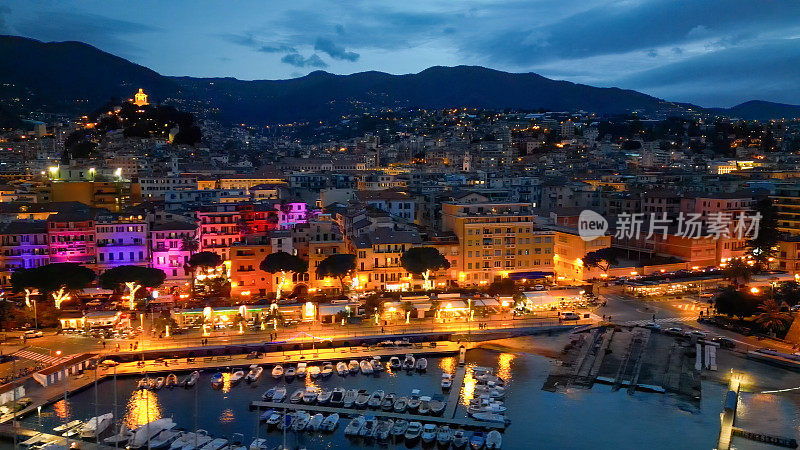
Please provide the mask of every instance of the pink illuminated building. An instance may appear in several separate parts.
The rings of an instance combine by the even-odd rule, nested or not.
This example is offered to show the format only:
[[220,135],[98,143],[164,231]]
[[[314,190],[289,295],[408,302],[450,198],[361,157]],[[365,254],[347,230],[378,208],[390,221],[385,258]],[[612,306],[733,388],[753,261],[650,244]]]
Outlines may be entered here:
[[50,216],[47,221],[47,228],[50,252],[50,263],[58,263],[70,262],[82,264],[94,269],[96,261],[95,221],[88,213],[78,212],[58,213]]
[[197,228],[193,223],[173,221],[154,225],[150,232],[152,259],[152,267],[163,270],[167,276],[165,285],[176,285],[188,282],[190,277],[186,274],[184,267],[192,253],[183,242],[196,240]]

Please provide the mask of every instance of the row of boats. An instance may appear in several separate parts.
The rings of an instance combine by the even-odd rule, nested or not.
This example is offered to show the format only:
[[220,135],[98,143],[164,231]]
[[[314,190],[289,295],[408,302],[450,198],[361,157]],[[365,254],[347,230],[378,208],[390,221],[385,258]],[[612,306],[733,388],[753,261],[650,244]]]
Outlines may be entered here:
[[[293,392],[289,397],[289,402],[296,404],[302,403],[307,404],[315,404],[337,406],[345,408],[365,408],[380,409],[384,411],[399,413],[409,412],[423,415],[428,414],[441,415],[446,407],[446,401],[426,396],[419,396],[420,391],[415,389],[410,396],[400,396],[394,393],[387,393],[382,390],[377,390],[371,393],[365,389],[358,390],[354,389],[346,390],[340,387],[329,390],[323,388],[307,387]],[[287,391],[285,387],[272,387],[262,395],[262,401],[281,403],[287,399]]]
[[481,367],[477,366],[472,368],[472,376],[476,383],[473,389],[473,396],[468,405],[467,410],[468,415],[477,420],[496,423],[503,423],[507,424],[511,421],[504,415],[506,408],[503,401],[506,393],[506,385],[505,380],[494,374],[492,368]]
[[424,444],[431,444],[435,443],[443,447],[452,446],[457,449],[464,448],[468,443],[471,449],[478,450],[483,448],[492,449],[500,449],[502,445],[502,436],[497,430],[493,430],[488,433],[475,432],[469,437],[466,431],[459,429],[454,429],[447,425],[424,424],[417,421],[408,421],[404,419],[379,419],[371,415],[360,415],[350,420],[345,429],[345,435],[351,437],[359,437],[369,441],[374,440],[380,443],[387,443],[393,440],[405,440],[407,444],[413,445],[420,441]]
[[200,375],[199,371],[194,371],[180,381],[174,373],[170,373],[168,376],[150,377],[146,376],[139,380],[137,387],[140,389],[159,390],[164,387],[168,388],[181,387],[189,388],[195,385],[199,379]]
[[161,418],[150,422],[135,429],[129,429],[124,424],[118,433],[103,440],[106,445],[132,449],[147,449],[194,450],[262,450],[268,447],[248,447],[242,444],[243,436],[235,433],[231,440],[210,435],[207,431],[200,429],[193,432],[176,428],[176,423],[170,418]]
[[370,359],[343,361],[337,362],[335,366],[332,362],[324,362],[321,366],[300,362],[296,366],[279,364],[274,366],[271,373],[274,379],[285,378],[288,382],[295,378],[304,378],[308,376],[313,379],[320,377],[327,378],[335,372],[341,376],[354,375],[360,373],[367,375],[373,375],[389,369],[393,371],[398,371],[402,370],[423,372],[427,370],[427,359],[423,357],[417,359],[411,354],[407,354],[402,360],[396,356],[391,356],[386,367],[378,355]]
[[79,438],[92,440],[96,439],[106,431],[113,423],[113,413],[108,413],[99,416],[93,417],[85,422],[80,420],[74,420],[58,426],[53,429],[54,433],[60,434],[63,437],[78,439]]

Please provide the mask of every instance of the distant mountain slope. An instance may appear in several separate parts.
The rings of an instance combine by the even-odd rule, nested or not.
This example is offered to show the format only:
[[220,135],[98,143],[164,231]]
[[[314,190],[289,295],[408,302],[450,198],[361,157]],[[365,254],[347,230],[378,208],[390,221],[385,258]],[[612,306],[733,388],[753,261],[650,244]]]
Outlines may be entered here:
[[[668,102],[636,91],[613,88],[601,88],[549,79],[533,73],[508,73],[476,66],[433,67],[416,74],[394,75],[373,71],[341,76],[319,71],[296,79],[247,81],[228,78],[165,77],[147,68],[79,42],[44,43],[28,38],[0,35],[0,61],[12,61],[0,70],[0,104],[23,115],[30,110],[73,113],[88,113],[103,105],[111,98],[128,98],[139,88],[144,88],[154,100],[172,98],[200,102],[218,111],[218,118],[226,122],[258,124],[281,122],[326,120],[379,107],[408,107],[431,108],[459,107],[538,109],[573,111],[582,110],[603,114],[626,113],[634,110],[678,114],[693,106]],[[759,102],[749,102],[728,110],[719,110],[719,114],[749,114],[763,118],[777,112],[779,117],[800,117],[800,107]],[[778,109],[762,105],[779,105]]]
[[793,118],[800,118],[800,106],[780,103],[756,100],[752,100],[735,106],[730,108],[714,108],[713,111],[726,116],[748,120],[792,119]]
[[54,112],[86,113],[104,104],[112,97],[130,98],[137,87],[147,87],[149,91],[157,96],[173,95],[178,89],[174,82],[149,69],[80,42],[43,43],[32,39],[0,35],[0,61],[4,61],[3,68],[0,72],[0,94],[3,98],[18,97],[24,106]]

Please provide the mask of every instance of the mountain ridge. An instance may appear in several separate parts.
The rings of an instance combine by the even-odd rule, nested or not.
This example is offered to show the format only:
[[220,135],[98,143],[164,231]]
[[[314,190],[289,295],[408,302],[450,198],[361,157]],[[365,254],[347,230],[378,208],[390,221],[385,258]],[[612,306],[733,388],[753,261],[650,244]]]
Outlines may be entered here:
[[598,87],[561,80],[553,80],[532,72],[512,73],[479,66],[433,66],[416,73],[396,75],[373,70],[344,75],[318,70],[297,78],[274,80],[240,80],[233,77],[200,78],[184,76],[164,76],[148,68],[79,41],[43,42],[18,36],[0,35],[0,59],[15,62],[9,69],[0,72],[0,101],[13,108],[14,99],[24,99],[16,104],[24,114],[25,109],[84,114],[115,98],[128,98],[139,88],[144,88],[154,100],[173,99],[202,103],[216,111],[216,117],[224,122],[263,124],[337,119],[342,116],[386,107],[425,108],[472,107],[476,108],[566,111],[584,110],[602,115],[620,114],[635,111],[678,115],[691,110],[702,110],[734,117],[756,119],[800,117],[800,106],[752,100],[730,108],[702,108],[692,105],[664,100],[634,90],[616,87]]

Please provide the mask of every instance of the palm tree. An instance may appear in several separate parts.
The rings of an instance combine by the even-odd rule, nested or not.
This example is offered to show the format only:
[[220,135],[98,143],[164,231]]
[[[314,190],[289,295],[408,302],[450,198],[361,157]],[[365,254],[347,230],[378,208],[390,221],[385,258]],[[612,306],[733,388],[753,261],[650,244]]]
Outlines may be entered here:
[[753,268],[744,261],[740,259],[732,259],[727,266],[725,273],[726,278],[728,278],[734,286],[746,285],[750,280]]
[[768,330],[774,333],[774,332],[782,330],[793,320],[789,313],[782,311],[780,305],[773,299],[767,299],[757,308],[762,312],[757,315],[755,321]]
[[189,251],[191,255],[191,253],[195,253],[199,248],[199,242],[192,237],[184,236],[181,241],[181,251]]

